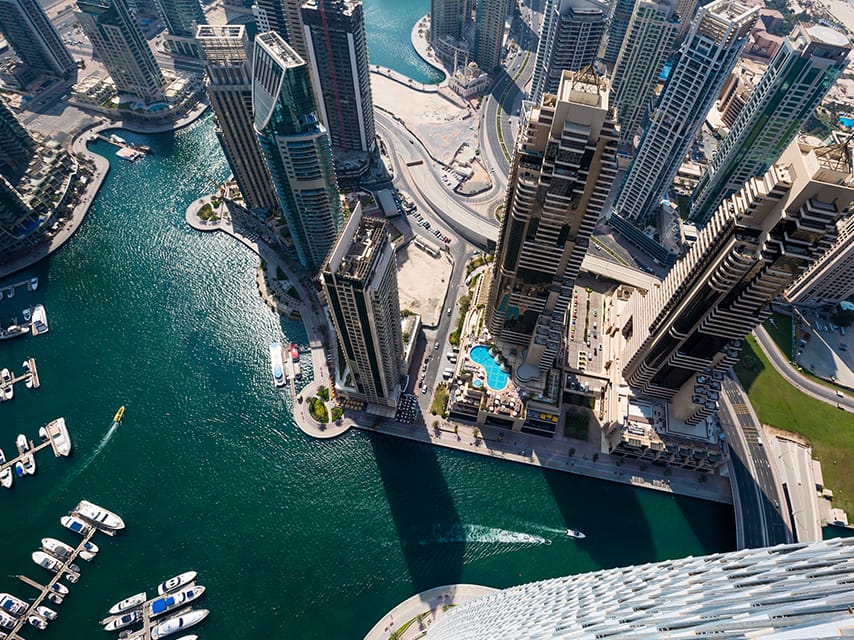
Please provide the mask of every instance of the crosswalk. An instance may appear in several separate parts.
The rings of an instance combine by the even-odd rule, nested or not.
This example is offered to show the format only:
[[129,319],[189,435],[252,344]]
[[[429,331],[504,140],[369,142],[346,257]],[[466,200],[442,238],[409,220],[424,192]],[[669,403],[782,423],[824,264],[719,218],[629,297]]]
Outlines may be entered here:
[[748,407],[745,403],[738,402],[731,405],[736,418],[746,441],[748,445],[761,444],[757,429]]

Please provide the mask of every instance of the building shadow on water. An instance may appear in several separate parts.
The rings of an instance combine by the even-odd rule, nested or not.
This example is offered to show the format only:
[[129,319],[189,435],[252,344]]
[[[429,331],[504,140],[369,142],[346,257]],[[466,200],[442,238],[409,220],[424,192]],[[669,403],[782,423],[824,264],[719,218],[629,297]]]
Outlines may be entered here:
[[370,440],[388,501],[392,517],[413,587],[413,592],[417,593],[438,586],[460,582],[466,542],[463,528],[437,457],[435,447],[377,433],[370,433]]
[[652,562],[658,559],[650,520],[640,501],[637,489],[610,482],[543,468],[543,475],[549,486],[567,529],[578,529],[586,535],[585,539],[575,541],[582,551],[588,554],[596,567],[609,568]]

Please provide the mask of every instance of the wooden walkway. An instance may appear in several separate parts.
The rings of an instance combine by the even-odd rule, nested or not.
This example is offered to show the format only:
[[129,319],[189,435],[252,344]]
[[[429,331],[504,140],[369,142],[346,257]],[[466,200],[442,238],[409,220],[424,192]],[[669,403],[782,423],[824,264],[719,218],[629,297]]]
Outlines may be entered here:
[[34,358],[31,358],[26,361],[30,369],[30,371],[17,376],[13,373],[11,380],[7,381],[0,380],[0,394],[8,387],[14,387],[14,385],[20,382],[25,382],[28,380],[32,380],[32,389],[37,389],[40,385],[40,381],[37,370],[36,363]]
[[25,453],[19,450],[19,455],[11,459],[0,465],[0,475],[8,468],[14,473],[14,467],[17,462],[21,462],[30,455],[35,456],[36,453],[50,447],[53,451],[55,457],[62,457],[66,455],[59,451],[55,442],[54,437],[59,429],[54,424],[55,420],[45,426],[48,436],[47,440],[43,441],[36,445],[33,440],[26,440],[29,448]]

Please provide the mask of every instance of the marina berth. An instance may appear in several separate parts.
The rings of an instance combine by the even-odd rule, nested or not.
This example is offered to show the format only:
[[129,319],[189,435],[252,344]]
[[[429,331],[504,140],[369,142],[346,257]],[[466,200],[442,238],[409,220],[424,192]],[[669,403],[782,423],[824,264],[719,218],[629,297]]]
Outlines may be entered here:
[[[0,471],[0,485],[5,488],[11,488],[13,483],[13,478],[12,471],[11,467],[7,466]],[[0,449],[0,468],[4,465],[6,461],[5,455],[2,449]]]
[[78,515],[91,522],[96,526],[101,529],[116,531],[125,528],[125,523],[118,515],[106,509],[86,500],[81,500],[75,510]]
[[206,588],[200,585],[196,585],[184,589],[173,595],[167,595],[152,601],[146,608],[150,617],[154,618],[162,615],[186,605],[202,596]]
[[16,467],[16,473],[18,473],[19,477],[23,475],[33,475],[36,471],[36,465],[34,457],[31,452],[31,447],[29,442],[24,434],[19,434],[16,439],[16,446],[19,452],[20,456],[23,456],[19,463],[20,467],[20,473],[17,464]]
[[121,629],[137,622],[142,621],[142,612],[135,610],[112,617],[101,621],[105,631],[115,631]]
[[177,590],[193,581],[197,575],[197,571],[187,571],[165,581],[158,586],[158,595],[164,595]]
[[61,518],[61,524],[70,530],[83,536],[87,535],[94,530],[93,526],[72,515],[68,515]]
[[119,614],[125,611],[139,607],[147,600],[147,596],[146,592],[140,592],[124,599],[114,605],[109,609],[109,613],[115,615]]
[[162,621],[152,628],[150,636],[152,640],[157,640],[168,636],[195,625],[202,621],[210,612],[205,609],[199,610],[190,610]]

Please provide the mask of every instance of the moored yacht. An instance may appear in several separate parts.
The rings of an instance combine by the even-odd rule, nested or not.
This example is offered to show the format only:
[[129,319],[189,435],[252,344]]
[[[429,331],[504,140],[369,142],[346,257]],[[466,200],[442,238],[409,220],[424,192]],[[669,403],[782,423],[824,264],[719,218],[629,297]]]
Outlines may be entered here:
[[0,340],[4,340],[13,338],[21,336],[25,334],[30,331],[30,327],[16,324],[13,324],[5,329],[0,329]]
[[197,624],[203,620],[210,612],[205,609],[199,610],[190,610],[162,621],[151,629],[150,636],[152,640],[157,640]]
[[[70,557],[74,551],[73,547],[57,539],[48,537],[41,540],[42,549],[57,558],[64,560]],[[96,556],[95,552],[90,551],[83,549],[78,554],[83,560],[90,561]]]
[[106,509],[86,500],[81,500],[75,509],[76,513],[97,526],[98,528],[116,531],[125,528],[125,523],[118,515]]
[[24,456],[16,466],[16,472],[18,472],[18,465],[20,465],[21,474],[20,472],[19,475],[33,475],[36,471],[35,457],[31,452],[31,447],[29,441],[24,434],[19,434],[16,439],[16,445],[20,455]]
[[95,527],[72,515],[62,516],[60,520],[61,524],[70,530],[83,536],[87,535]]
[[14,628],[17,623],[17,619],[4,611],[0,611],[0,627],[8,629]]
[[201,585],[195,585],[183,589],[175,594],[163,596],[151,602],[147,608],[150,617],[154,618],[174,610],[182,606],[186,605],[202,596],[206,588]]
[[282,346],[280,342],[275,342],[270,345],[270,359],[271,369],[275,385],[278,387],[283,387],[286,383],[283,360],[282,350]]
[[293,372],[295,378],[301,377],[301,369],[299,361],[299,349],[297,343],[291,343],[290,348],[290,354],[291,364]]
[[[43,551],[34,551],[31,555],[34,562],[40,566],[54,573],[58,572],[63,567],[63,562],[48,554]],[[67,567],[75,573],[79,573],[79,565],[71,564]],[[66,575],[67,579],[72,582],[76,582],[76,578],[72,579],[72,575]]]
[[125,611],[139,607],[147,600],[147,596],[146,592],[140,592],[122,600],[114,605],[109,609],[109,613],[114,615],[119,614]]
[[66,423],[63,416],[52,421],[45,426],[39,429],[39,435],[45,441],[52,440],[55,453],[57,457],[62,456],[69,456],[71,449],[71,442]]
[[[0,473],[0,486],[7,488],[11,488],[13,483],[13,479],[12,470],[10,466],[6,466]],[[0,449],[0,467],[4,466],[6,462],[5,454],[2,449]]]
[[102,620],[101,623],[104,627],[104,631],[115,631],[130,625],[143,619],[142,613],[138,610],[134,610]]
[[26,612],[29,607],[28,603],[8,593],[0,593],[0,608],[12,615],[19,617]]
[[49,328],[45,309],[43,305],[38,304],[33,307],[31,324],[32,332],[34,336],[43,334],[48,332]]
[[158,586],[158,594],[163,595],[170,593],[193,581],[197,575],[197,571],[187,571],[171,578]]

